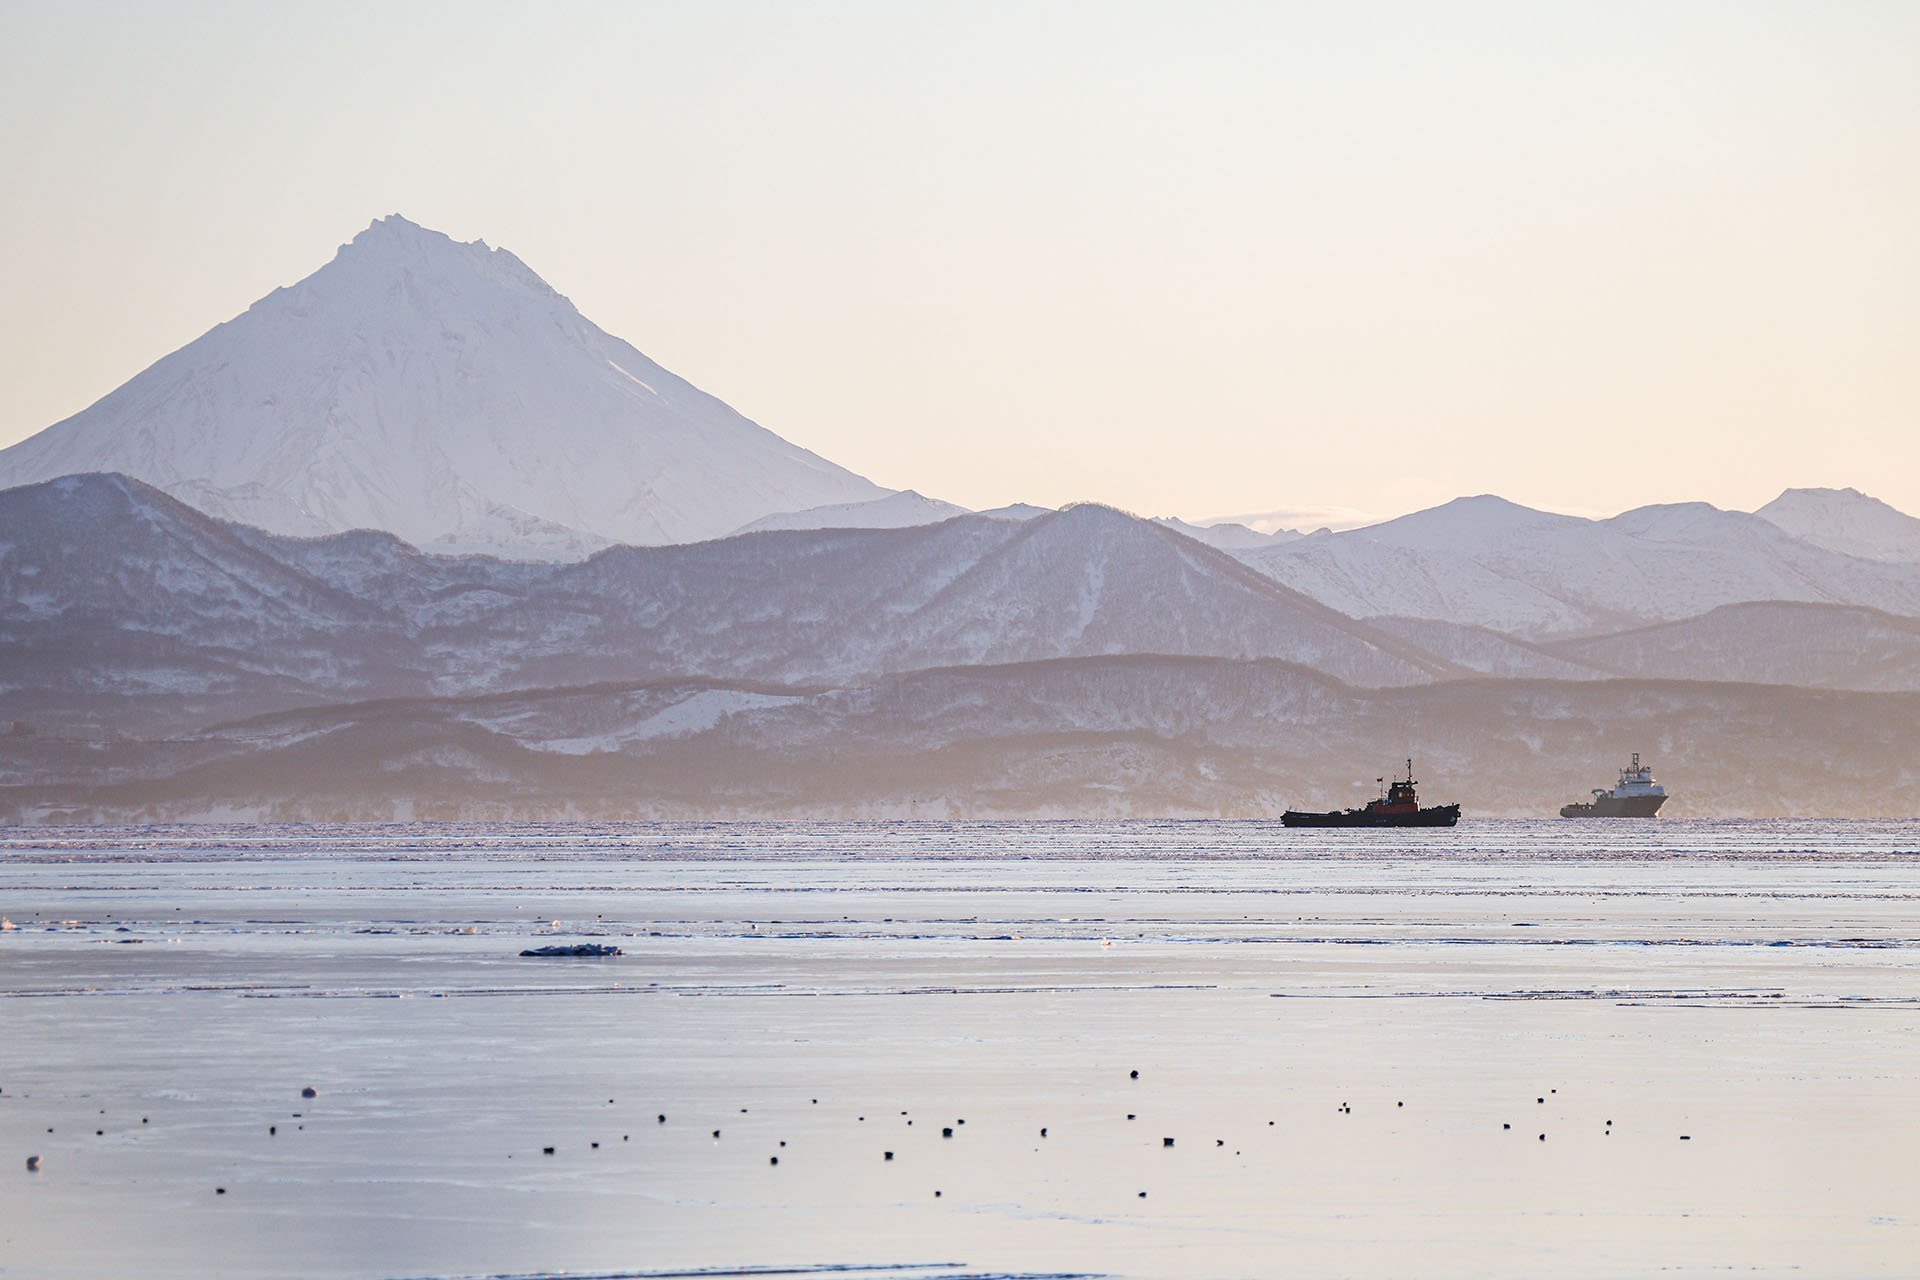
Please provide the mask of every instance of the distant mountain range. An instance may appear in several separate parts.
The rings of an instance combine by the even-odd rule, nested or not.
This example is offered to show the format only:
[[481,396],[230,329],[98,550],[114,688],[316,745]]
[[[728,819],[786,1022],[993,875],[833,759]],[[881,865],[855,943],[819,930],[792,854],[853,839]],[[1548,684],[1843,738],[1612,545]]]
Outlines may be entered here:
[[[1355,617],[1400,616],[1449,622],[1535,638],[1590,634],[1694,616],[1727,603],[1782,601],[1863,606],[1901,615],[1920,615],[1920,560],[1900,559],[1896,536],[1876,545],[1885,553],[1868,559],[1802,538],[1761,515],[1725,511],[1700,503],[1645,507],[1602,521],[1536,511],[1492,496],[1481,495],[1365,528],[1277,543],[1237,553],[1261,572]],[[1828,490],[1821,501],[1836,528],[1873,499]],[[1791,491],[1775,504],[1801,510],[1801,491]]]
[[1432,787],[1478,812],[1542,813],[1606,780],[1628,751],[1646,751],[1676,792],[1668,813],[1893,814],[1920,806],[1920,521],[1852,489],[1792,489],[1753,514],[1679,503],[1597,520],[1547,513],[1484,494],[1367,527],[1300,535],[1263,518],[1203,525],[1088,505],[972,512],[911,490],[888,491],[772,435],[596,328],[513,256],[386,218],[360,235],[329,265],[163,360],[91,408],[0,456],[0,816],[5,817],[783,814],[1270,813],[1287,804],[1351,802],[1351,788],[1415,753]]
[[1532,640],[1431,618],[1352,619],[1165,525],[1094,505],[1011,517],[973,514],[906,528],[766,531],[686,546],[613,548],[570,564],[427,555],[384,533],[293,539],[210,518],[150,487],[120,476],[78,476],[0,492],[0,713],[17,731],[0,739],[0,814],[17,818],[685,813],[1261,813],[1285,803],[1351,800],[1344,787],[1413,752],[1439,786],[1483,812],[1551,812],[1545,798],[1605,780],[1620,754],[1636,748],[1661,761],[1686,813],[1881,813],[1920,802],[1920,621],[1851,604],[1743,603],[1682,621],[1567,639]]
[[976,515],[906,529],[770,531],[685,546],[609,549],[581,562],[551,564],[425,555],[387,534],[364,532],[297,540],[213,520],[153,488],[120,476],[79,476],[0,492],[0,682],[0,715],[70,729],[159,731],[306,703],[684,677],[827,685],[927,667],[1141,652],[1287,658],[1361,684],[1404,684],[1469,674],[1394,634],[1356,622],[1251,571],[1225,553],[1105,507],[1083,506],[1019,521]]

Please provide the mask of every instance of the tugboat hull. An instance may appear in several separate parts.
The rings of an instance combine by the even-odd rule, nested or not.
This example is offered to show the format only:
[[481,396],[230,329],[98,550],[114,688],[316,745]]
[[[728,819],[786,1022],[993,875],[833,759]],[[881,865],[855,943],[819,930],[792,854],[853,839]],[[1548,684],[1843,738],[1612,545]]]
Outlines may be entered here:
[[1376,810],[1360,809],[1318,813],[1287,810],[1282,816],[1283,825],[1290,827],[1353,828],[1450,827],[1457,824],[1462,810],[1457,803],[1402,812],[1380,812]]
[[1617,797],[1603,793],[1589,803],[1574,803],[1561,807],[1560,816],[1569,818],[1588,817],[1613,818],[1654,818],[1668,797],[1663,794]]

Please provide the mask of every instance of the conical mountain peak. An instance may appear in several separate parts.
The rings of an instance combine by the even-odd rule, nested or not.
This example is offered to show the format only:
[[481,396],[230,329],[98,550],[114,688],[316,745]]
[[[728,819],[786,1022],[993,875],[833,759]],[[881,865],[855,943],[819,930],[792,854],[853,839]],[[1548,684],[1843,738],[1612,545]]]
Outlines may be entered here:
[[354,237],[355,241],[388,238],[419,238],[452,242],[451,237],[441,232],[429,229],[409,219],[402,214],[396,212],[372,219],[367,228]]
[[482,240],[467,242],[457,241],[445,233],[421,226],[396,213],[377,218],[340,247],[334,261],[397,263],[435,258],[451,262],[479,262],[497,252]]
[[0,485],[24,484],[82,471],[123,471],[214,515],[297,536],[379,528],[426,547],[527,557],[577,556],[611,543],[666,543],[720,536],[771,513],[880,498],[888,491],[766,431],[595,325],[511,252],[452,238],[395,214],[378,219],[343,246],[329,264],[163,359],[90,408],[0,453]]
[[495,288],[524,293],[542,300],[543,307],[558,302],[571,312],[571,303],[510,251],[490,246],[485,240],[461,241],[439,231],[416,224],[397,213],[376,219],[338,249],[332,261],[291,289],[300,294],[331,297],[340,292],[373,289],[394,289],[403,282],[445,295],[478,295]]

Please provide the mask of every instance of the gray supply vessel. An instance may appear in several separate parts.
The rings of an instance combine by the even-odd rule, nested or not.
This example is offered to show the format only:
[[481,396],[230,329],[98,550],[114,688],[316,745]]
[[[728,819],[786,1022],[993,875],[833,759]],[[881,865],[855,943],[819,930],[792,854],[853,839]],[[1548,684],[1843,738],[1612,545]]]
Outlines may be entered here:
[[1634,752],[1629,766],[1621,771],[1618,782],[1612,790],[1595,789],[1590,802],[1577,802],[1561,807],[1561,817],[1654,817],[1668,797],[1664,788],[1655,781],[1650,766],[1642,765],[1639,753]]

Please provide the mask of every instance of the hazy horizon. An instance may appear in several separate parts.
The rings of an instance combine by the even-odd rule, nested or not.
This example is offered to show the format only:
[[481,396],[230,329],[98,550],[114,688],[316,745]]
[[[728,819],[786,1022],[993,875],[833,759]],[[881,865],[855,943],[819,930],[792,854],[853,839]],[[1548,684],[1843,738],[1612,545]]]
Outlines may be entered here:
[[77,412],[168,352],[318,267],[372,218],[389,212],[514,251],[599,324],[787,438],[877,481],[977,507],[1090,499],[1196,520],[1303,507],[1380,518],[1478,492],[1583,515],[1691,499],[1750,510],[1791,486],[1851,486],[1920,512],[1912,437],[1920,391],[1908,368],[1920,329],[1917,280],[1920,9],[1874,4],[1518,7],[990,6],[494,6],[263,10],[237,6],[11,6],[0,17],[9,130],[0,147],[16,196],[0,213],[9,283],[2,446]]

